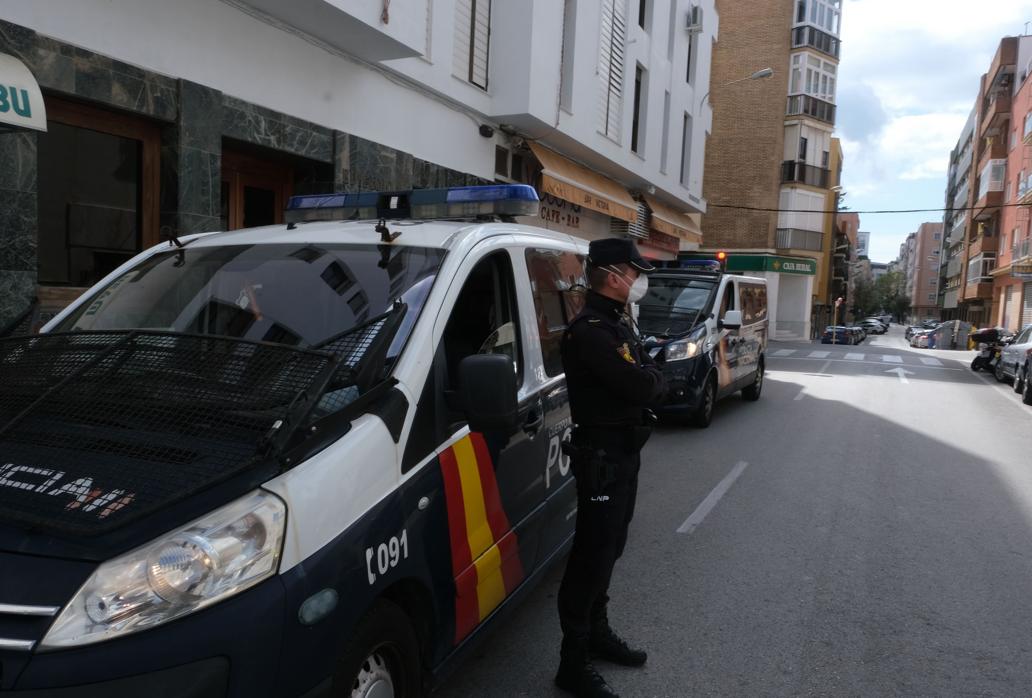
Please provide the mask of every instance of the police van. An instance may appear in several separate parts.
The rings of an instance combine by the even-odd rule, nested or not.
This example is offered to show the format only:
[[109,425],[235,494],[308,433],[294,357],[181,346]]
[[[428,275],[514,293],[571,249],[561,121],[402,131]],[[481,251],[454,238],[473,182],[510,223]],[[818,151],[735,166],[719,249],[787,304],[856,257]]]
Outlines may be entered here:
[[46,698],[416,696],[438,681],[481,633],[564,553],[572,539],[577,499],[568,461],[559,448],[572,428],[559,351],[560,335],[582,305],[587,244],[511,221],[537,212],[537,195],[529,186],[508,185],[395,193],[294,197],[284,225],[184,237],[144,252],[110,274],[34,336],[0,339],[0,695]]
[[667,399],[658,409],[662,416],[687,419],[704,428],[712,422],[716,401],[740,391],[746,400],[757,401],[762,392],[768,331],[766,279],[724,273],[719,260],[683,259],[674,266],[650,274],[648,292],[637,308],[639,329],[651,354],[660,360],[668,387]]

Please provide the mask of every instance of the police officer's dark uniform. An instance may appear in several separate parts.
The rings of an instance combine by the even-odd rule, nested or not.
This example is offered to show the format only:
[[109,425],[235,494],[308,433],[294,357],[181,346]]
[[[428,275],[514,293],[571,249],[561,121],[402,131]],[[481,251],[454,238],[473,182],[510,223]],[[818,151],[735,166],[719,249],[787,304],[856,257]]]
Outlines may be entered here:
[[[631,667],[644,665],[646,653],[631,648],[610,629],[607,615],[608,589],[614,564],[623,551],[635,503],[641,449],[651,430],[646,407],[657,402],[666,389],[660,369],[640,346],[627,318],[625,304],[590,290],[584,309],[570,325],[563,338],[561,352],[575,428],[571,442],[563,448],[570,454],[577,485],[578,507],[574,543],[557,599],[563,636],[560,668],[555,680],[558,686],[579,696],[615,696],[590,663],[591,655]],[[632,265],[642,274],[654,268],[640,256],[631,240],[613,238],[590,243],[588,266],[612,268],[618,264]]]

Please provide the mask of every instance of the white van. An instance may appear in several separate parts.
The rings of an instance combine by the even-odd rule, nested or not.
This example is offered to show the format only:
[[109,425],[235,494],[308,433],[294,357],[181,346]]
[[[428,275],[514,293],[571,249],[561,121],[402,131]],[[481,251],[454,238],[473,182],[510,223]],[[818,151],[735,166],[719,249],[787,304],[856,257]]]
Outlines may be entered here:
[[650,275],[648,292],[638,305],[638,327],[652,355],[661,359],[668,386],[667,400],[658,410],[663,416],[688,418],[700,427],[707,427],[712,421],[716,402],[740,390],[745,400],[759,400],[763,385],[768,329],[766,279],[722,273],[720,262],[715,260],[683,259],[675,267],[662,269]]
[[577,497],[568,461],[559,448],[572,426],[559,352],[561,334],[583,304],[585,243],[510,221],[537,211],[537,196],[530,187],[517,185],[293,199],[286,225],[186,237],[142,253],[112,273],[34,336],[0,339],[0,694],[44,698],[416,696],[427,690],[565,551],[572,538]]

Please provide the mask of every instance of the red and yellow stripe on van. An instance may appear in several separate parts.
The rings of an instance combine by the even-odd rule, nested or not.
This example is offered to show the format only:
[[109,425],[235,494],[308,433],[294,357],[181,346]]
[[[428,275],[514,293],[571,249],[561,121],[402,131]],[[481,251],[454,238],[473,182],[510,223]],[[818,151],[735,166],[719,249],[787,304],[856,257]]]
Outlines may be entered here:
[[523,579],[523,571],[519,556],[518,542],[502,506],[492,460],[483,436],[473,432],[443,451],[439,456],[444,482],[454,577],[456,582],[455,643],[460,642],[510,594]]

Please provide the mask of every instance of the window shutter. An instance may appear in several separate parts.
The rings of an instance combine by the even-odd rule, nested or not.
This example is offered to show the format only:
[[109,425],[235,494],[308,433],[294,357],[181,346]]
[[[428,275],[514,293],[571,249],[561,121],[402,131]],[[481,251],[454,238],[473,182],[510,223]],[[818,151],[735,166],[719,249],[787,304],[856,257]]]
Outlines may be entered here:
[[603,0],[601,11],[599,73],[601,92],[600,117],[599,130],[605,135],[619,142],[621,125],[624,54],[626,31],[626,11],[625,0]]
[[455,25],[453,51],[453,71],[454,75],[463,79],[468,79],[472,16],[473,0],[455,0]]
[[488,85],[491,0],[456,0],[453,60],[453,73],[458,77],[486,90]]
[[469,81],[473,84],[486,90],[488,85],[490,24],[491,0],[473,0],[472,25],[472,37],[470,53]]

